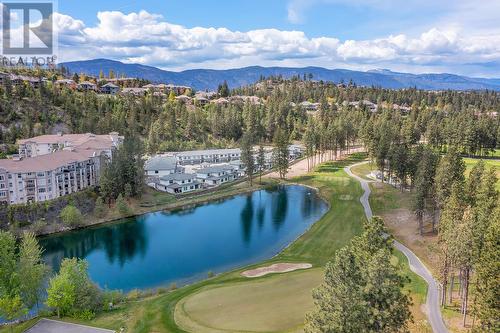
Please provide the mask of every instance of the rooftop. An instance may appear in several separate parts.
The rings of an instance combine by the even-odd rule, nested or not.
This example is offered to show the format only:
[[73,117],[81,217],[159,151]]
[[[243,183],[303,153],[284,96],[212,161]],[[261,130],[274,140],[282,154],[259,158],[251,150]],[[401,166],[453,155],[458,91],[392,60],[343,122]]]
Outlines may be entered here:
[[188,180],[196,178],[196,175],[192,174],[188,174],[182,173],[184,174],[175,173],[173,174],[171,174],[160,177],[160,180],[167,181],[171,181],[169,180],[176,181]]
[[174,170],[176,167],[176,163],[177,165],[176,159],[173,157],[161,156],[155,156],[150,159],[145,163],[144,168],[146,171],[165,170]]
[[217,165],[219,166],[214,166],[203,168],[197,170],[197,173],[207,174],[212,173],[217,173],[225,171],[233,171],[234,169],[234,167],[229,165]]
[[237,148],[232,148],[234,149],[215,149],[201,150],[185,151],[177,153],[175,154],[178,156],[183,156],[204,155],[225,154],[241,154],[241,149]]
[[12,173],[18,173],[37,172],[50,171],[73,163],[86,161],[94,155],[99,155],[100,152],[80,150],[61,150],[52,153],[29,158],[16,160],[10,159],[0,159],[0,169],[4,169]]

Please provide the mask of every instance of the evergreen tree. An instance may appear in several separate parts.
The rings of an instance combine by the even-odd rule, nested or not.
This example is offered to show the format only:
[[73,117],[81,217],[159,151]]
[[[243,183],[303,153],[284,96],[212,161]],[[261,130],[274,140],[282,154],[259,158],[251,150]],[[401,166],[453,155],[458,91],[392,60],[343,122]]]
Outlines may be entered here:
[[19,292],[24,305],[28,308],[31,308],[38,303],[42,290],[45,278],[48,272],[48,268],[44,263],[42,259],[43,250],[38,243],[35,234],[26,231],[23,235],[19,248],[19,252],[18,273],[21,278],[20,283]]
[[475,314],[479,320],[479,325],[473,330],[476,332],[500,332],[500,263],[500,202],[493,215],[492,222],[485,235],[485,240],[483,249],[483,253],[477,265],[477,285],[476,298],[474,305]]
[[259,182],[262,183],[262,179],[261,181],[263,171],[265,168],[265,151],[263,146],[261,144],[259,147],[257,158],[257,163],[259,171]]
[[250,186],[252,186],[252,177],[255,172],[255,163],[252,144],[252,135],[248,132],[244,134],[241,143],[241,161],[245,168],[249,181]]
[[279,174],[280,178],[284,179],[285,178],[289,168],[289,151],[288,149],[289,145],[288,136],[283,130],[279,129],[276,132],[274,139],[273,160],[273,164]]

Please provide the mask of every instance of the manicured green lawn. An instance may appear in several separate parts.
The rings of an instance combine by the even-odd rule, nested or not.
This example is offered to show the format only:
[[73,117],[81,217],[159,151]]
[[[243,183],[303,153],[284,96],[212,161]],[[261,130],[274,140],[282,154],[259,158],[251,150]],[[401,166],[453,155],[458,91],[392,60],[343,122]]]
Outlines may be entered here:
[[249,331],[254,332],[296,332],[301,331],[306,313],[313,309],[312,289],[318,286],[323,278],[323,269],[311,269],[284,274],[276,274],[269,277],[224,285],[220,287],[208,287],[181,300],[176,307],[175,320],[182,328],[193,332],[206,333],[226,331],[231,332]]

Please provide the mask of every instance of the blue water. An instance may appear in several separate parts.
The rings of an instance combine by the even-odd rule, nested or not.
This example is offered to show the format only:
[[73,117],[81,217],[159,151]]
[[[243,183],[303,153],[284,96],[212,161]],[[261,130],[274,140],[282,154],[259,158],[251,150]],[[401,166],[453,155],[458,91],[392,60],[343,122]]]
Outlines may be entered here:
[[127,291],[136,288],[150,288],[169,285],[174,282],[181,285],[207,277],[208,272],[217,273],[272,257],[303,233],[327,211],[327,204],[321,200],[315,191],[305,187],[293,185],[277,187],[271,190],[262,190],[186,209],[169,212],[151,213],[109,224],[52,236],[42,239],[41,244],[45,249],[44,259],[57,271],[63,257],[74,257],[85,258],[89,264],[89,272],[92,279],[102,287]]

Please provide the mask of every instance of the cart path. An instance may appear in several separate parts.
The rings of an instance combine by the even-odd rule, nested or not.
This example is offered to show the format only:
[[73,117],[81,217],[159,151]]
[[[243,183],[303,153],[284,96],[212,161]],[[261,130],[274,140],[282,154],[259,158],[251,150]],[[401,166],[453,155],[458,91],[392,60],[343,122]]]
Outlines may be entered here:
[[[407,247],[395,240],[394,241],[395,248],[402,252],[408,259],[410,268],[413,272],[422,277],[428,285],[428,288],[426,301],[427,317],[434,333],[449,333],[443,321],[441,314],[439,298],[439,285],[428,269],[416,255]],[[344,168],[344,170],[347,174],[360,182],[364,192],[360,199],[360,201],[364,209],[366,217],[370,219],[373,215],[369,202],[369,196],[371,192],[369,185],[370,182],[355,175],[351,172],[351,167],[368,162],[361,162]]]

